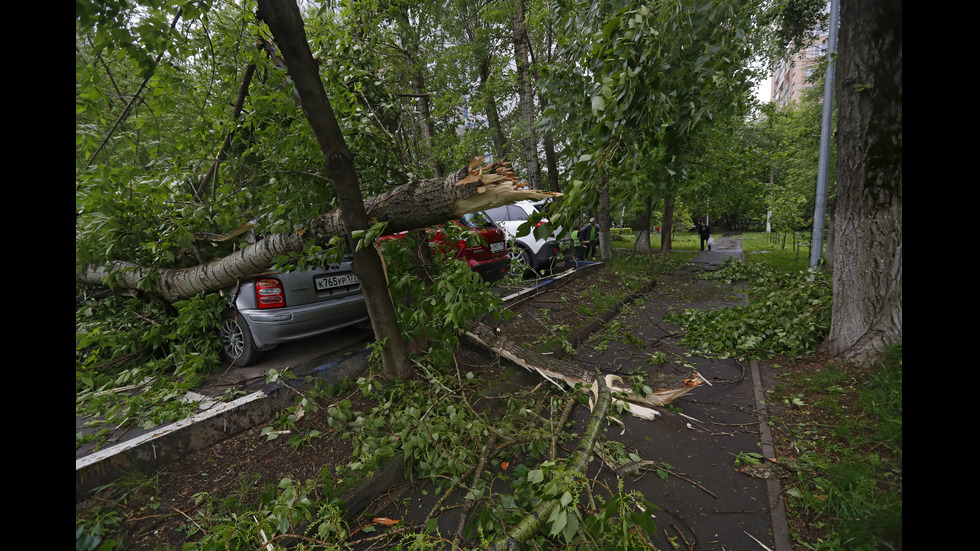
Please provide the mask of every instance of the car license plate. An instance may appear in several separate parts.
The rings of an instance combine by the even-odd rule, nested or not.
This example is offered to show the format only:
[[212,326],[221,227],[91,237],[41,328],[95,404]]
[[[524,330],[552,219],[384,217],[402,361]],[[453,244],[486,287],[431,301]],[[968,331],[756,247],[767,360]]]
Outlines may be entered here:
[[490,252],[495,253],[503,251],[505,246],[504,242],[498,242],[494,243],[490,243]]
[[359,281],[356,275],[352,273],[347,274],[333,275],[326,275],[316,276],[314,280],[316,290],[320,291],[357,284]]

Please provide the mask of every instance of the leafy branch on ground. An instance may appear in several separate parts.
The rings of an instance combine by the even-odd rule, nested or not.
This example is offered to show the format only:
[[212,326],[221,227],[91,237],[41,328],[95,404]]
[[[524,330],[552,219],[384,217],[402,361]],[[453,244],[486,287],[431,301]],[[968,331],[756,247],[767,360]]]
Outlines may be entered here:
[[683,342],[699,352],[719,357],[736,357],[756,359],[782,355],[798,357],[814,352],[829,332],[832,296],[832,283],[828,273],[806,271],[780,272],[761,262],[748,263],[729,258],[717,272],[705,274],[704,278],[730,282],[744,282],[751,299],[748,306],[711,310],[688,309],[671,314],[667,319],[683,327],[686,331]]

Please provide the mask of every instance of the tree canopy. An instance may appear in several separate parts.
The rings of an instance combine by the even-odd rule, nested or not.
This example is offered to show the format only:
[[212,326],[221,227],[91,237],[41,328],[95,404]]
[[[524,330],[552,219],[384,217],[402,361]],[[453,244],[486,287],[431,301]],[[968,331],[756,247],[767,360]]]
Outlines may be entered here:
[[[301,4],[303,32],[318,83],[331,107],[361,197],[397,197],[398,190],[467,179],[473,155],[511,161],[518,180],[566,194],[560,205],[547,213],[553,226],[568,230],[586,213],[596,214],[607,231],[613,208],[647,213],[664,198],[667,231],[676,200],[687,203],[693,215],[729,216],[733,227],[770,209],[777,223],[791,228],[806,223],[810,166],[806,108],[752,117],[751,87],[765,61],[811,27],[819,2],[739,0],[599,1],[496,0],[481,2],[335,2]],[[226,284],[227,278],[185,294],[161,292],[162,273],[184,273],[243,256],[248,239],[268,237],[255,265],[315,262],[326,250],[367,230],[341,225],[325,230],[345,210],[328,150],[309,121],[323,112],[303,95],[280,36],[270,30],[254,1],[119,0],[76,4],[76,282],[132,289],[166,299],[192,298]],[[418,219],[413,223],[427,226],[451,211]]]

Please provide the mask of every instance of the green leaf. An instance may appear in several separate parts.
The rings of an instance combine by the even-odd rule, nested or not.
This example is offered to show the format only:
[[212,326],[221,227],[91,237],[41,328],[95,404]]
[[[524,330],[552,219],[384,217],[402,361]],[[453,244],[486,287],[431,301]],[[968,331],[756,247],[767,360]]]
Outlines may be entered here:
[[600,96],[592,96],[591,100],[593,115],[598,116],[598,112],[601,112],[605,110],[606,104],[605,99]]

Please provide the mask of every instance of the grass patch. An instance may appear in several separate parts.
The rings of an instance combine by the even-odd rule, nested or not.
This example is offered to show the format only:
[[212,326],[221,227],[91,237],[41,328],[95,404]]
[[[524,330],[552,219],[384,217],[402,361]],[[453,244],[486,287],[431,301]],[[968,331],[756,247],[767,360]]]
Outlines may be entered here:
[[821,550],[838,549],[872,550],[901,548],[902,534],[902,352],[899,346],[882,361],[867,368],[846,369],[830,364],[821,368],[797,370],[783,377],[784,383],[799,391],[789,391],[796,401],[778,417],[783,435],[780,455],[799,452],[794,461],[793,475],[785,484],[795,542],[807,549]]
[[671,245],[673,251],[681,250],[700,251],[700,238],[697,233],[689,232],[677,232],[672,235]]
[[743,251],[746,262],[764,262],[781,272],[790,272],[804,270],[809,267],[809,246],[802,246],[809,243],[809,235],[798,234],[795,240],[795,245],[792,237],[787,238],[784,234],[757,232],[746,232],[741,234]]

